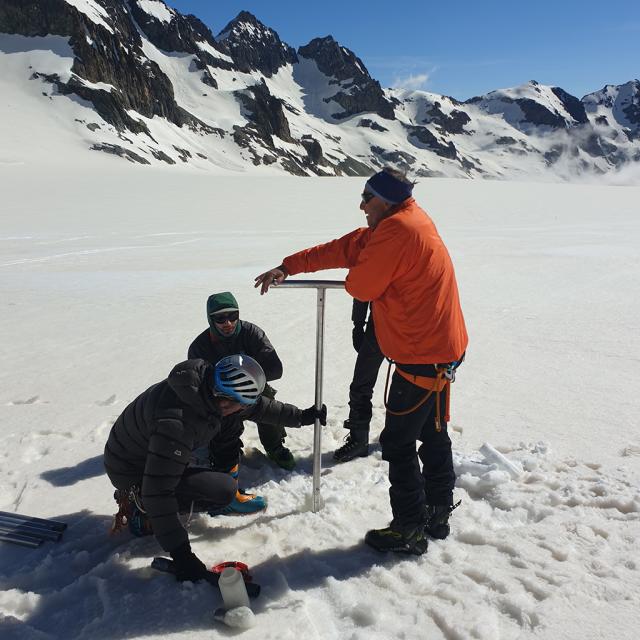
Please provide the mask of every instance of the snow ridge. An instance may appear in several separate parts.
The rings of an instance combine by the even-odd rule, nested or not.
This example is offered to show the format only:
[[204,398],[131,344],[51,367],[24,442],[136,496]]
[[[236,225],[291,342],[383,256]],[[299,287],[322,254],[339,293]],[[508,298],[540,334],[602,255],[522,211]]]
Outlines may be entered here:
[[[270,28],[244,10],[215,37],[198,18],[182,15],[159,0],[126,0],[122,7],[93,0],[67,0],[69,11],[80,12],[82,23],[72,35],[74,60],[72,77],[46,73],[51,64],[17,70],[9,35],[27,27],[7,16],[0,21],[0,67],[13,105],[29,99],[29,107],[17,108],[17,114],[41,112],[40,119],[65,122],[68,147],[105,151],[132,162],[186,167],[220,173],[229,169],[301,175],[366,175],[392,163],[418,177],[499,178],[552,181],[612,180],[632,182],[640,159],[640,83],[637,79],[619,86],[608,86],[579,100],[562,89],[530,81],[520,86],[497,90],[464,102],[423,91],[383,90],[356,55],[329,36],[315,39],[294,51]],[[18,121],[17,127],[28,131],[29,121]],[[27,31],[41,32],[44,27],[39,22]],[[41,142],[30,136],[28,143],[39,148]],[[36,97],[44,94],[51,99],[48,104]],[[45,0],[28,0],[35,5]]]

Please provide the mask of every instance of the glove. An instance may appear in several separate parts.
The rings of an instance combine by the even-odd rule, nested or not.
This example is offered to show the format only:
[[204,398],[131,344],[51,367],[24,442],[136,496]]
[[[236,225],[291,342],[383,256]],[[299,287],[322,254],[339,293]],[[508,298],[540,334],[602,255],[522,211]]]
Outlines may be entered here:
[[301,411],[300,416],[300,422],[301,426],[314,424],[316,417],[320,420],[321,425],[325,426],[327,418],[327,408],[325,404],[323,404],[321,409],[316,409],[315,405]]
[[208,571],[206,567],[192,551],[189,542],[186,542],[170,553],[174,562],[175,576],[178,581],[197,581],[201,579],[206,579],[208,575]]
[[356,352],[359,352],[364,340],[365,330],[365,325],[362,323],[354,323],[352,334],[352,340],[353,346]]

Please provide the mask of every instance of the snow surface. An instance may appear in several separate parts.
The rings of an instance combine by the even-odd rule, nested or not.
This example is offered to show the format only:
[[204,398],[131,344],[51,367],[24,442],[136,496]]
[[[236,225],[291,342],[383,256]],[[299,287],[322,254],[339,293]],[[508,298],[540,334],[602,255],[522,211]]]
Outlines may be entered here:
[[110,33],[114,33],[113,28],[109,25],[108,21],[110,18],[108,13],[104,7],[94,0],[65,0],[66,3],[72,6],[85,15],[93,22],[106,28]]
[[[166,161],[189,165],[195,172],[280,174],[287,172],[287,163],[274,157],[273,146],[304,159],[309,155],[302,144],[285,142],[273,136],[273,145],[253,139],[250,150],[237,145],[231,132],[248,124],[249,115],[236,94],[264,80],[273,96],[282,100],[292,136],[299,140],[310,135],[320,143],[324,156],[336,165],[350,158],[370,163],[373,146],[391,153],[398,152],[411,164],[413,171],[451,177],[467,177],[468,170],[460,162],[445,159],[413,135],[409,144],[407,127],[423,125],[428,112],[435,107],[447,115],[463,108],[473,120],[468,126],[474,135],[445,136],[437,126],[429,125],[431,133],[444,145],[453,139],[459,152],[477,166],[472,175],[539,181],[606,182],[639,185],[640,163],[631,161],[614,171],[605,157],[593,157],[582,148],[574,158],[565,153],[549,168],[544,154],[555,153],[563,143],[574,147],[578,133],[556,132],[551,135],[526,135],[530,125],[523,124],[521,107],[503,100],[524,97],[536,98],[551,111],[569,117],[561,103],[549,87],[532,83],[488,94],[478,103],[461,105],[450,98],[422,91],[386,90],[387,99],[398,100],[395,120],[387,120],[372,112],[339,120],[332,116],[345,110],[332,98],[338,93],[354,91],[351,79],[338,82],[320,72],[315,61],[301,57],[298,63],[284,65],[270,78],[207,66],[208,73],[215,79],[218,90],[205,83],[194,55],[158,50],[140,30],[143,54],[141,65],[147,59],[156,63],[172,83],[176,103],[215,131],[199,126],[178,127],[162,117],[146,118],[131,110],[129,116],[146,124],[149,133],[120,132],[98,115],[93,105],[74,95],[61,95],[44,76],[57,72],[63,82],[69,81],[74,56],[67,39],[56,36],[44,38],[0,34],[0,112],[0,122],[12,123],[3,129],[0,156],[9,152],[17,157],[14,162],[28,162],[34,158],[56,163],[63,149],[70,149],[76,158],[81,151],[89,163],[95,161],[93,147],[112,149],[116,146],[154,165],[164,165]],[[628,122],[623,110],[632,100],[634,83],[628,83],[611,95],[599,91],[588,96],[587,105],[592,121],[608,112],[610,123],[596,126],[603,139],[612,141],[631,159],[634,143],[625,133]],[[222,60],[231,60],[203,40],[197,46]],[[111,91],[111,84],[83,82],[87,86]],[[594,143],[585,129],[583,144],[586,150]],[[600,104],[604,100],[614,106],[613,115]],[[359,126],[364,119],[372,121],[374,128]],[[90,14],[93,4],[78,4]],[[579,167],[592,167],[600,176]],[[263,164],[254,164],[261,157]]]
[[205,51],[214,57],[224,60],[230,63],[233,63],[233,59],[229,56],[219,51],[206,41],[197,41],[196,44],[202,51]]
[[[233,290],[244,316],[263,327],[282,356],[286,374],[276,385],[280,399],[308,407],[314,394],[315,296],[313,291],[277,290],[261,297],[252,287],[253,277],[295,250],[336,237],[363,223],[358,205],[362,179],[217,176],[180,169],[143,168],[96,154],[87,161],[43,164],[37,156],[10,163],[17,151],[9,148],[0,164],[3,222],[0,234],[0,298],[2,305],[0,392],[1,450],[0,509],[58,519],[70,524],[61,541],[33,550],[7,544],[0,545],[0,634],[3,640],[136,637],[201,639],[242,633],[242,638],[463,639],[636,639],[640,597],[640,426],[638,422],[640,245],[639,188],[422,179],[415,196],[432,215],[454,259],[470,336],[468,355],[453,389],[451,426],[461,506],[452,517],[452,535],[419,558],[379,554],[361,544],[366,530],[389,522],[387,467],[376,444],[370,457],[335,466],[330,454],[342,441],[349,383],[355,356],[350,343],[350,298],[339,290],[327,293],[324,398],[329,407],[329,423],[323,431],[322,512],[311,513],[312,429],[289,430],[287,442],[299,461],[293,474],[274,467],[261,455],[255,425],[247,423],[241,483],[268,498],[266,513],[245,518],[194,516],[188,526],[195,552],[209,564],[235,559],[248,563],[263,593],[252,605],[255,627],[235,632],[213,618],[222,598],[209,584],[179,584],[149,567],[150,558],[162,552],[154,540],[107,535],[115,505],[100,459],[110,427],[126,404],[185,357],[188,344],[205,326],[205,298],[214,291]],[[487,442],[523,473],[488,464],[480,450]],[[373,434],[383,428],[382,373],[374,399]],[[343,277],[341,270],[315,277]]]
[[167,24],[171,22],[175,14],[175,12],[168,7],[165,3],[157,0],[136,0],[139,7],[145,12],[159,21]]

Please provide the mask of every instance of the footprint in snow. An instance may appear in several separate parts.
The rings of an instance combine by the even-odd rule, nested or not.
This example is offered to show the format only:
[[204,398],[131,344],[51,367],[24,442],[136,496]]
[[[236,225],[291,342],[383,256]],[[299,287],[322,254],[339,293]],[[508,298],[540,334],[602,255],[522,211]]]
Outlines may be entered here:
[[624,448],[623,448],[620,455],[624,457],[635,456],[640,456],[640,445],[634,444],[630,444]]
[[114,394],[105,400],[101,401],[96,401],[97,406],[110,406],[116,403],[116,394]]
[[8,405],[29,405],[37,403],[39,400],[39,396],[37,395],[29,398],[25,400],[14,400],[9,402]]

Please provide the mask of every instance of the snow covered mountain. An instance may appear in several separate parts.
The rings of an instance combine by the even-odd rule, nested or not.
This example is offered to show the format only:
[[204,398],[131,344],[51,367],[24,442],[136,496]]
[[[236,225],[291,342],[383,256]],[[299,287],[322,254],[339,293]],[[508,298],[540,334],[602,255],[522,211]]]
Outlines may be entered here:
[[[567,179],[580,175],[604,174],[640,161],[640,83],[637,79],[620,86],[610,86],[579,99],[558,88],[531,82],[516,88],[500,90],[462,102],[428,92],[383,89],[356,55],[329,36],[314,39],[296,51],[251,14],[243,11],[216,36],[195,16],[181,14],[160,0],[1,0],[0,5],[0,88],[5,99],[0,107],[0,125],[26,155],[36,147],[51,155],[64,143],[84,154],[88,149],[115,154],[136,163],[182,165],[214,171],[274,170],[299,175],[366,175],[388,162],[404,166],[419,176]],[[52,137],[48,149],[42,139]]]

